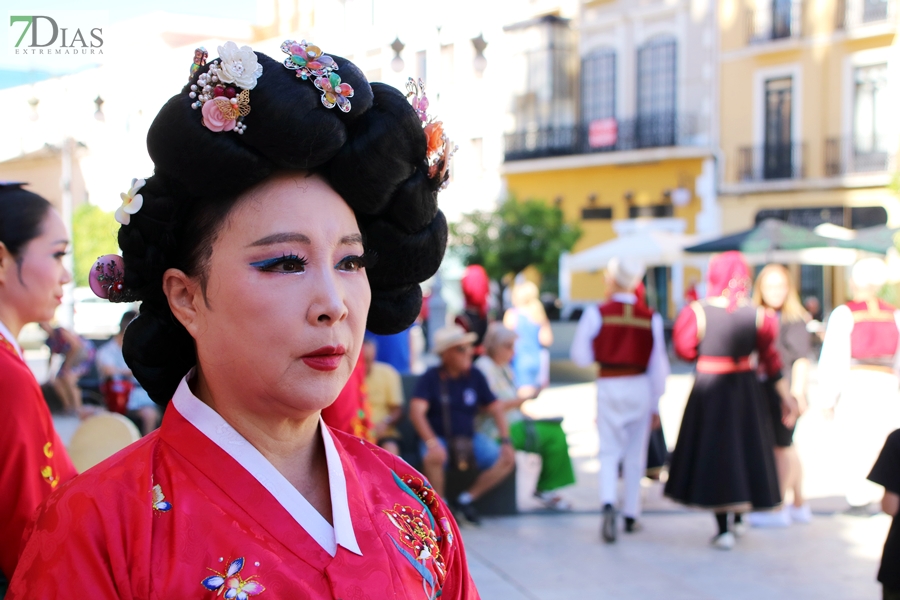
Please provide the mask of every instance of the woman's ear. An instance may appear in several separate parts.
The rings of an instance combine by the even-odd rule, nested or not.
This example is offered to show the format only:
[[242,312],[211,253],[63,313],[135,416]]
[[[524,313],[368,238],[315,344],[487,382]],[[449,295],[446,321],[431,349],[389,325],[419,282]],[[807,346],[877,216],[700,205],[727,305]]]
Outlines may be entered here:
[[176,318],[194,338],[200,329],[200,305],[205,303],[200,284],[180,270],[172,268],[167,270],[163,276],[163,290],[168,300],[169,307]]
[[6,283],[7,279],[12,271],[12,268],[16,266],[15,258],[9,251],[3,242],[0,242],[0,284]]

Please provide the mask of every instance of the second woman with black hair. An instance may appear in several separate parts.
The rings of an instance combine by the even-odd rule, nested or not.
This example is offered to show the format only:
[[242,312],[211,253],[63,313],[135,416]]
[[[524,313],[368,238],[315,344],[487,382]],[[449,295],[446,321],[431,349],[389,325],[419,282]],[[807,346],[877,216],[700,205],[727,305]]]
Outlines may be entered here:
[[336,399],[357,361],[366,328],[388,334],[408,327],[420,310],[420,284],[438,269],[446,243],[446,221],[435,205],[448,157],[438,124],[427,118],[414,88],[414,109],[401,92],[381,84],[369,84],[352,62],[325,55],[310,43],[284,42],[284,64],[230,42],[219,48],[219,58],[193,72],[190,84],[163,107],[148,133],[148,150],[156,166],[153,178],[135,181],[118,214],[124,263],[107,261],[95,272],[101,293],[119,300],[141,299],[141,315],[126,329],[123,351],[132,372],[155,401],[168,405],[159,430],[74,480],[46,503],[10,588],[13,598],[45,599],[75,596],[99,600],[150,598],[372,598],[468,600],[477,598],[455,520],[422,476],[397,457],[359,439],[325,426],[319,413]]
[[0,557],[0,598],[17,566],[19,555],[24,545],[24,537],[33,522],[34,512],[58,485],[75,476],[76,472],[54,428],[51,416],[39,385],[24,359],[24,355],[16,340],[23,326],[29,323],[51,320],[61,301],[64,286],[72,278],[61,262],[68,245],[68,236],[61,218],[45,199],[14,184],[0,183],[0,402],[3,408],[3,417],[0,421]]

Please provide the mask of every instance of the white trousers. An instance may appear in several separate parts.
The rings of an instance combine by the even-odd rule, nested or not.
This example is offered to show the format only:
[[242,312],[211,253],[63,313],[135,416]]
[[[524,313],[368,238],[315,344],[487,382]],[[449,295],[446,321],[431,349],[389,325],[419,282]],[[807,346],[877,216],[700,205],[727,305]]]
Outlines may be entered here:
[[879,455],[888,435],[895,429],[900,428],[900,398],[897,378],[891,374],[862,370],[851,370],[835,411],[835,428],[840,447],[838,471],[843,483],[847,501],[852,506],[863,506],[881,499],[884,489],[866,479]]
[[646,375],[599,379],[597,383],[598,407],[597,422],[600,442],[599,455],[600,464],[599,483],[601,504],[617,505],[618,467],[622,462],[625,492],[621,510],[625,517],[639,518],[641,512],[640,499],[640,484],[646,470],[647,450],[650,431],[651,405],[649,380]]

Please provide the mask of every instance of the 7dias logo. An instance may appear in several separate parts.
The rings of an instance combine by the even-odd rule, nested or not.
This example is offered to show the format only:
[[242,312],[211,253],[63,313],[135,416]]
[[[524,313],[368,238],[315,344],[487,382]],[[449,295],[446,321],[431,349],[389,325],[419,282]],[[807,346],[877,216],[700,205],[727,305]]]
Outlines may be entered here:
[[21,56],[50,57],[59,58],[81,56],[96,58],[104,54],[104,28],[107,19],[105,11],[57,11],[41,14],[25,14],[26,11],[10,11],[8,23],[7,41],[11,54]]

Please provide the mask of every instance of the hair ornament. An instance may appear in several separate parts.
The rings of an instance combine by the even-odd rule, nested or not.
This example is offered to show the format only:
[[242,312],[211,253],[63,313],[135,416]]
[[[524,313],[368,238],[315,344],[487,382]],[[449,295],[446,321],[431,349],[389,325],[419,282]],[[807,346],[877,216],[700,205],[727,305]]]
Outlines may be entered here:
[[[189,97],[197,100],[190,105],[195,109],[201,109],[203,125],[212,131],[216,132],[233,130],[242,135],[246,128],[243,119],[250,113],[249,92],[256,86],[258,79],[262,74],[264,68],[258,62],[255,52],[248,46],[239,47],[230,41],[218,47],[219,58],[210,64],[207,72],[199,75],[196,84],[191,84]],[[193,72],[201,66],[197,64],[199,48],[195,53]],[[205,57],[200,59],[205,63]]]
[[330,109],[336,106],[344,113],[351,111],[351,104],[349,100],[355,94],[351,85],[342,82],[340,77],[336,72],[340,68],[333,58],[323,53],[320,48],[303,40],[299,43],[292,40],[285,40],[281,46],[281,50],[290,56],[284,60],[284,67],[296,71],[296,76],[304,80],[313,79],[314,86],[322,92],[321,101],[326,108]]
[[132,180],[131,187],[128,192],[121,193],[122,205],[115,211],[115,220],[122,225],[130,225],[131,215],[135,214],[143,207],[143,199],[142,195],[137,193],[147,182],[143,179],[135,179]]
[[208,58],[208,51],[202,46],[195,49],[194,54],[194,58],[190,70],[189,80],[193,79],[197,71],[203,66],[205,66]]
[[427,151],[426,158],[428,166],[428,175],[431,180],[437,178],[441,181],[440,190],[445,189],[449,183],[449,162],[458,147],[452,143],[444,132],[443,123],[427,113],[429,102],[425,92],[424,82],[420,79],[416,82],[413,78],[409,78],[407,84],[407,97],[410,101],[414,110],[421,120],[427,143]]
[[122,257],[114,254],[108,254],[98,258],[91,270],[89,277],[89,284],[91,289],[98,297],[115,302],[129,301],[130,299],[125,292],[124,279],[124,261]]

